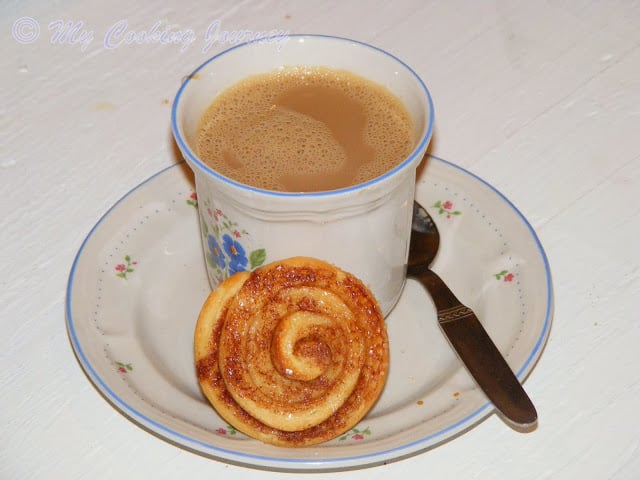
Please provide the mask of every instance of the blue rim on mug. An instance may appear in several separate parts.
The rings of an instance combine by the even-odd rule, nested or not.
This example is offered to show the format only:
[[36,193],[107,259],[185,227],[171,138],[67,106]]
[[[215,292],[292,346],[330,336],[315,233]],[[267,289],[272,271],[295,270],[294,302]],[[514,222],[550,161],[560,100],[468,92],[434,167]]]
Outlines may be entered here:
[[187,76],[180,87],[174,99],[171,115],[171,124],[174,138],[185,159],[210,175],[227,184],[251,192],[278,197],[306,198],[335,196],[351,192],[379,184],[389,177],[416,161],[416,157],[424,152],[432,136],[434,120],[434,111],[433,102],[429,91],[422,79],[410,66],[392,54],[372,45],[356,40],[336,36],[312,34],[290,34],[289,39],[324,38],[362,46],[382,54],[395,62],[407,71],[415,80],[422,90],[428,103],[429,116],[426,122],[426,128],[412,152],[400,163],[380,176],[356,185],[334,190],[315,192],[286,192],[263,189],[236,181],[219,173],[200,160],[185,140],[178,125],[178,109],[183,96],[200,71],[216,60],[236,50],[241,49],[256,43],[262,43],[265,39],[257,39],[234,46],[208,59]]

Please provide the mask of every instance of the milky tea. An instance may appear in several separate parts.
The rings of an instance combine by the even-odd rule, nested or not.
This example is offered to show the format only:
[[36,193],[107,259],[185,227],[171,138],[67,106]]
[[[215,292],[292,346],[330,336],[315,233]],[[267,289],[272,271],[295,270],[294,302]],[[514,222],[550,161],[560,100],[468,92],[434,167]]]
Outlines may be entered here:
[[287,192],[312,192],[336,190],[366,182],[383,174],[399,164],[412,152],[416,141],[411,117],[400,100],[383,86],[344,70],[334,70],[324,67],[295,66],[249,77],[219,94],[200,119],[196,137],[198,157],[215,171],[238,182],[263,189]]

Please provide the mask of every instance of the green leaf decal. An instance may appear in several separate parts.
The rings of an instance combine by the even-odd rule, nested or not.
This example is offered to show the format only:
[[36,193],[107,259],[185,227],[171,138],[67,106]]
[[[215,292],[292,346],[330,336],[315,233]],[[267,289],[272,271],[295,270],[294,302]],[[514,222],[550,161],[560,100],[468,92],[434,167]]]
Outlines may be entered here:
[[249,258],[250,264],[250,268],[253,269],[261,265],[265,262],[266,258],[266,249],[257,249],[252,251]]

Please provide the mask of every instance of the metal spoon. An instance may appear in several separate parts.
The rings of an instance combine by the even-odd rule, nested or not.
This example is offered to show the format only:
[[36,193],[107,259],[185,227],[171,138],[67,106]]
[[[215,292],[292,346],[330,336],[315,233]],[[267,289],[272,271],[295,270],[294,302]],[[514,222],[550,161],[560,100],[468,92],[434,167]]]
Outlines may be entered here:
[[431,270],[430,265],[439,249],[440,237],[434,221],[423,207],[415,201],[413,211],[413,218],[407,276],[417,279],[428,291],[433,299],[437,312],[439,324],[456,352],[472,376],[495,407],[517,429],[528,431],[537,423],[537,411],[516,377],[472,310],[461,303],[438,275]]

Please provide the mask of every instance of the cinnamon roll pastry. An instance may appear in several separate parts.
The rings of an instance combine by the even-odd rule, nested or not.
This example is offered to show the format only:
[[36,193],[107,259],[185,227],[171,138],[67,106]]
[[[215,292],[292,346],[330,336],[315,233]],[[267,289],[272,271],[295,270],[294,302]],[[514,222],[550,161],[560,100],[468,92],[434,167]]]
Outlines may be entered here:
[[366,286],[354,276],[320,260],[304,257],[295,257],[268,265],[251,272],[240,272],[226,279],[205,301],[198,319],[195,334],[195,357],[198,380],[205,395],[223,419],[239,431],[267,443],[283,446],[307,446],[330,440],[353,428],[370,409],[381,393],[388,372],[389,350],[385,323],[377,302]]

